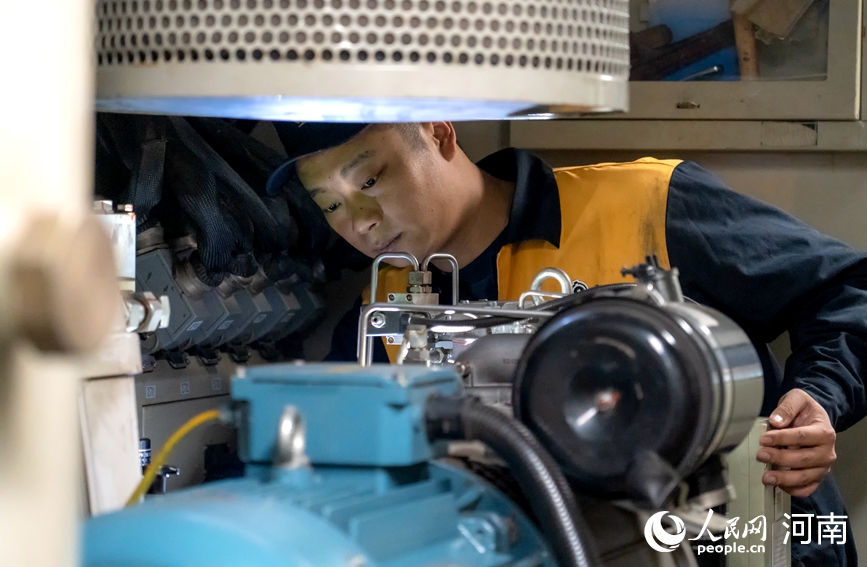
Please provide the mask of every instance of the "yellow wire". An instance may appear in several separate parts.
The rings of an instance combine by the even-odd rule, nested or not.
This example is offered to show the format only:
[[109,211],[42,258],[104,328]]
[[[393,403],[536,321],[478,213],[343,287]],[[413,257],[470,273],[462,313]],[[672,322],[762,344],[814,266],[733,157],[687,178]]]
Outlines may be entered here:
[[153,483],[158,473],[174,447],[181,439],[198,426],[209,421],[218,420],[220,416],[220,411],[215,409],[203,412],[190,419],[176,431],[172,435],[147,468],[143,477],[136,489],[126,503],[127,508],[137,504],[142,496],[146,493],[148,489]]

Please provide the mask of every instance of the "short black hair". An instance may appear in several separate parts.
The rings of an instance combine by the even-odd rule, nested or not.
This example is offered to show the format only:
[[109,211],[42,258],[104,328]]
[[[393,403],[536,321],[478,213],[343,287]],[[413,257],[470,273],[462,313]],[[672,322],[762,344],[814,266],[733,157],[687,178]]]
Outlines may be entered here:
[[397,130],[400,135],[406,140],[412,149],[421,151],[428,149],[420,130],[420,123],[387,123],[383,125],[386,128]]

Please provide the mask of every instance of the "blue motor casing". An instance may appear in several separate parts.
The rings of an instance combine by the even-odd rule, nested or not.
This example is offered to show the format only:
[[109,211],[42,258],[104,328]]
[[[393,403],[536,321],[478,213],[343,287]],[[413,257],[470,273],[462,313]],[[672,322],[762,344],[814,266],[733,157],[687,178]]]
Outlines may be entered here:
[[[152,498],[132,508],[90,519],[84,529],[84,567],[134,566],[138,567],[247,566],[266,567],[337,566],[345,567],[464,566],[555,566],[545,540],[513,501],[472,473],[447,463],[432,461],[434,454],[425,434],[424,407],[429,395],[459,393],[461,378],[446,368],[388,366],[318,365],[274,365],[243,370],[232,381],[243,456],[248,463],[245,479],[228,480]],[[307,465],[273,465],[282,414],[287,406],[293,406],[305,422]]]
[[398,469],[378,469],[363,467],[330,467],[297,469],[266,481],[250,478],[221,482],[156,498],[129,510],[89,520],[85,532],[83,567],[135,566],[140,567],[288,567],[317,566],[364,567],[544,565],[554,567],[552,558],[535,527],[511,501],[471,473],[440,464],[422,465]]

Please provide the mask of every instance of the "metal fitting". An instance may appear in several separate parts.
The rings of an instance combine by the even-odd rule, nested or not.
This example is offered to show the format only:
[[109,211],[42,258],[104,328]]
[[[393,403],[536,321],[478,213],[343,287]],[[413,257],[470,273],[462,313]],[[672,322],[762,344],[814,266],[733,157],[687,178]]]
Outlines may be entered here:
[[126,319],[126,332],[150,333],[162,328],[167,328],[170,320],[170,311],[168,295],[157,298],[152,292],[140,292],[134,293],[124,292],[124,308]]
[[276,452],[274,460],[275,467],[296,468],[306,465],[308,461],[306,454],[306,433],[303,418],[295,406],[286,405],[279,421]]
[[410,271],[408,277],[408,284],[411,286],[428,286],[432,285],[432,272],[428,271]]
[[189,258],[180,263],[177,269],[175,279],[182,290],[185,294],[194,299],[201,299],[207,292],[212,290],[212,288],[200,280],[196,274],[194,269],[190,262]]
[[164,232],[161,226],[156,226],[139,233],[136,237],[136,252],[138,256],[142,255],[153,250],[168,247],[164,240]]
[[159,329],[167,328],[169,325],[171,310],[168,296],[163,295],[158,298],[150,292],[144,292],[140,301],[146,306],[146,314],[137,331],[141,333],[153,332]]
[[265,274],[261,266],[260,267],[256,274],[252,277],[250,282],[247,287],[252,295],[256,295],[262,292],[268,285],[272,283],[270,279]]
[[386,318],[384,314],[380,312],[377,312],[371,315],[370,322],[371,326],[377,329],[380,329],[385,326],[386,322]]
[[253,277],[243,277],[232,274],[227,274],[217,288],[218,293],[224,298],[229,298],[236,292],[249,286],[253,282]]

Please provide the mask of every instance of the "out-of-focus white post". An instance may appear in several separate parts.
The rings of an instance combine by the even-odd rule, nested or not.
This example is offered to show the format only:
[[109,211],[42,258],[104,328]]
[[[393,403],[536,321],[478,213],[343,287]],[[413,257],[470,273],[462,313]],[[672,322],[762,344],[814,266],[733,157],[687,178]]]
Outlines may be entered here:
[[89,213],[93,163],[93,109],[92,24],[95,7],[93,0],[4,0],[0,5],[0,559],[4,567],[77,565],[77,548],[80,475],[79,429],[76,414],[80,353],[90,348],[107,330],[108,313],[92,297],[115,286],[108,239],[95,232]]

